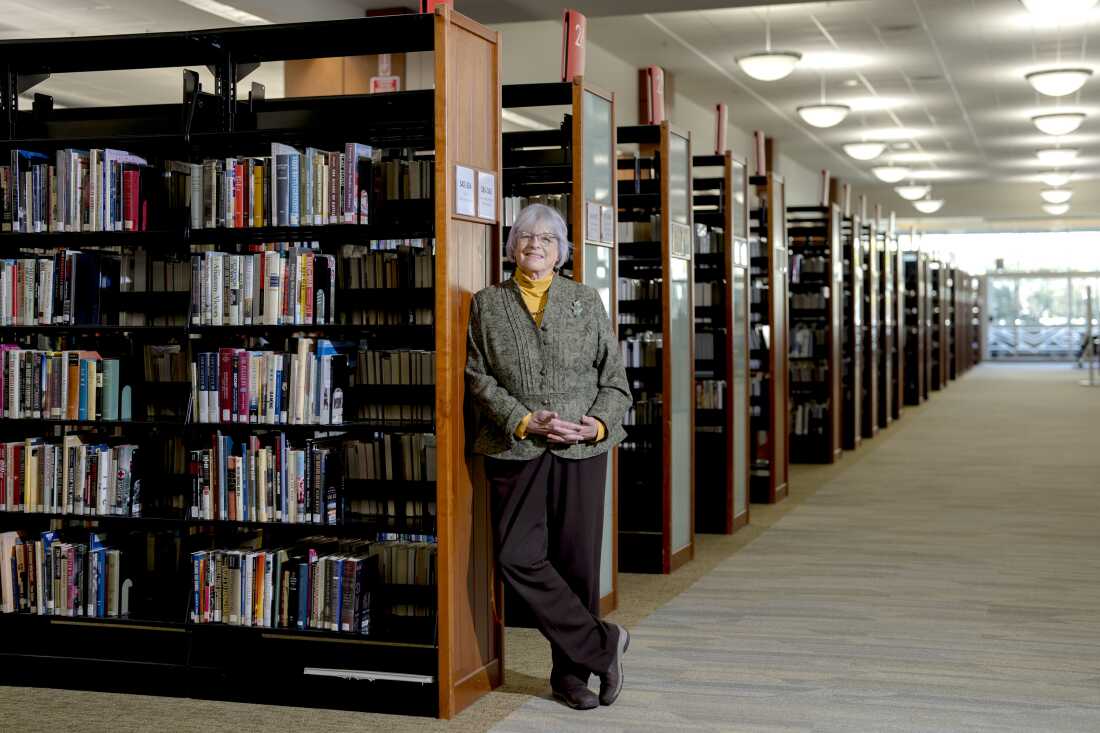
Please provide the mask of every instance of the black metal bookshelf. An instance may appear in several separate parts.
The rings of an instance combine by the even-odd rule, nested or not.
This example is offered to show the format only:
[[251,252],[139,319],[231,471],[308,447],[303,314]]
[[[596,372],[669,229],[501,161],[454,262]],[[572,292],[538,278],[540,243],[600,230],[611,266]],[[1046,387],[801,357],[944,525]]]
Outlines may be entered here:
[[905,345],[905,371],[904,400],[906,405],[919,405],[927,398],[923,388],[926,380],[927,304],[927,256],[917,251],[905,252],[903,261],[904,271],[905,293],[904,324],[907,334]]
[[844,450],[853,450],[859,447],[862,441],[862,421],[861,412],[863,403],[862,392],[864,346],[863,309],[863,277],[861,240],[858,234],[860,230],[860,221],[859,217],[843,216],[841,223],[840,244],[843,263],[843,336],[841,348],[843,405],[842,412],[841,445]]
[[873,438],[878,433],[880,362],[879,352],[881,348],[879,295],[880,291],[879,276],[879,260],[873,224],[863,221],[859,228],[860,235],[861,265],[863,273],[863,321],[862,398],[861,413],[863,438]]
[[878,360],[878,384],[877,412],[878,428],[883,429],[889,426],[893,419],[896,338],[895,334],[896,308],[894,275],[896,251],[891,251],[889,234],[886,221],[882,218],[881,211],[874,224],[874,241],[878,266],[878,321],[879,325]]
[[[0,529],[35,533],[50,529],[72,538],[103,532],[112,546],[125,549],[130,607],[116,618],[0,613],[4,683],[84,688],[451,717],[502,681],[502,630],[498,618],[486,497],[464,458],[461,358],[469,293],[489,283],[473,266],[493,258],[488,240],[499,241],[499,194],[492,212],[456,213],[452,182],[458,164],[500,176],[499,36],[443,6],[434,13],[168,33],[0,42],[0,91],[8,109],[0,147],[48,153],[69,147],[122,149],[144,156],[153,164],[261,154],[273,142],[335,148],[351,140],[372,145],[386,160],[413,149],[435,161],[430,198],[394,201],[372,188],[370,224],[198,229],[180,215],[145,231],[0,233],[0,256],[59,249],[100,251],[105,258],[136,249],[187,264],[196,245],[242,255],[252,244],[313,243],[318,252],[338,253],[344,247],[372,248],[376,240],[423,240],[434,253],[434,287],[403,290],[335,287],[338,323],[208,326],[190,323],[190,292],[115,293],[114,311],[175,315],[180,325],[58,324],[4,327],[4,341],[29,349],[95,349],[122,362],[121,382],[133,388],[132,420],[0,419],[0,437],[7,441],[74,435],[115,445],[121,440],[138,445],[143,506],[140,516],[0,511]],[[199,423],[189,383],[157,383],[141,374],[145,346],[172,342],[185,357],[221,346],[276,347],[296,333],[341,341],[350,360],[364,346],[435,351],[437,385],[347,385],[345,415],[361,404],[412,403],[434,407],[434,420],[347,420],[334,424]],[[299,546],[317,541],[375,542],[384,533],[438,545],[438,583],[405,586],[370,577],[370,629],[355,632],[284,627],[275,620],[250,626],[193,622],[190,551],[220,548]],[[439,504],[433,511],[366,513],[348,501],[329,523],[196,519],[186,507],[191,488],[187,452],[209,445],[217,432],[241,440],[264,432],[337,446],[333,460],[343,464],[342,439],[400,433],[436,434],[438,441],[438,478],[427,480],[359,479],[339,471],[338,496]],[[237,99],[237,86],[263,62],[418,51],[435,52],[434,88],[388,94],[266,99],[262,86],[253,83],[247,99]],[[201,90],[196,72],[184,72],[181,104],[56,109],[47,95],[35,94],[33,110],[17,110],[17,96],[57,73],[207,65],[214,75],[215,89]],[[355,324],[357,308],[431,309],[434,323]],[[458,157],[449,144],[463,127],[468,144]],[[413,605],[419,613],[405,616],[398,608]]]

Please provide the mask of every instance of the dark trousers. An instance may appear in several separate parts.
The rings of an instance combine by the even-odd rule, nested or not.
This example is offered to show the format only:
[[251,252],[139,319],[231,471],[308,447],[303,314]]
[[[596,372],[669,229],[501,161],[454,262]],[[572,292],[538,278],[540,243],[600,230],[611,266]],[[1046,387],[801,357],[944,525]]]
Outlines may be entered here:
[[590,673],[603,673],[611,664],[616,648],[618,630],[599,619],[599,582],[607,454],[579,460],[566,460],[548,451],[538,458],[527,461],[486,459],[486,472],[489,480],[499,569],[507,582],[529,606],[540,630],[551,644],[554,660],[553,683],[569,683],[568,677],[577,677],[586,684]]

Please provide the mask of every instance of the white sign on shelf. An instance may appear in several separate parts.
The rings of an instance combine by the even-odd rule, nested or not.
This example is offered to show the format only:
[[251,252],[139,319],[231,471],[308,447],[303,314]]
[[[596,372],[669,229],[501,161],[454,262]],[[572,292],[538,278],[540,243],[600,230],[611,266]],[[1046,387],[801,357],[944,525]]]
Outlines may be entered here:
[[477,175],[478,185],[477,214],[478,218],[496,222],[495,206],[496,202],[496,173],[478,170]]
[[599,241],[601,230],[601,208],[599,204],[591,201],[586,201],[586,219],[585,240],[590,241]]
[[475,170],[465,166],[455,165],[455,214],[472,217],[476,217]]
[[610,244],[614,243],[615,230],[617,225],[615,209],[610,206],[604,205],[601,208],[601,233],[600,240],[605,243]]

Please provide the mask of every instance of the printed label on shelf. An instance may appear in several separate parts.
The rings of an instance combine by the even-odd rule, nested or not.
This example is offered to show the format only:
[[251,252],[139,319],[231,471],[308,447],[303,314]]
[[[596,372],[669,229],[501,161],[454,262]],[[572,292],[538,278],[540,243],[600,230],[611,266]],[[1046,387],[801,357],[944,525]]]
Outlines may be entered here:
[[496,222],[496,178],[495,173],[480,170],[477,172],[478,184],[477,217],[483,219]]
[[604,204],[601,208],[601,224],[600,241],[610,244],[614,244],[614,238],[617,220],[615,208]]
[[589,241],[600,241],[601,229],[601,208],[598,203],[590,201],[586,201],[586,218],[585,239]]
[[475,170],[465,166],[455,165],[455,214],[472,217],[476,217],[475,180]]

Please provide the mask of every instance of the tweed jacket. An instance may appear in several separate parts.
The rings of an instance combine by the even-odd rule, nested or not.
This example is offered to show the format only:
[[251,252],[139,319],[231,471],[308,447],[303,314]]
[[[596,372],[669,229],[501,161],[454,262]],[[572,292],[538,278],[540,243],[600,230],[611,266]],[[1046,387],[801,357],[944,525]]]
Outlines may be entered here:
[[[511,279],[480,291],[473,298],[468,329],[466,374],[467,393],[476,408],[474,452],[500,459],[530,460],[550,449],[563,458],[582,459],[604,453],[627,436],[621,422],[632,400],[618,342],[614,338],[603,304],[596,290],[556,274],[549,288],[541,327],[537,325],[524,303],[518,285]],[[513,434],[525,415],[543,409],[557,412],[561,418],[577,423],[584,414],[595,417],[606,425],[607,435],[601,442],[564,445],[550,443],[537,435],[518,440]]]

